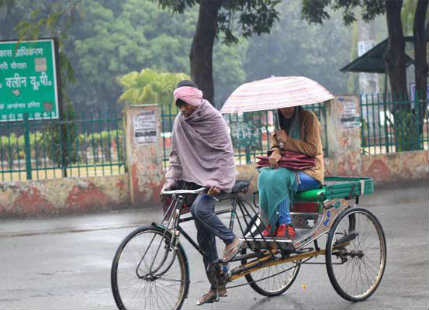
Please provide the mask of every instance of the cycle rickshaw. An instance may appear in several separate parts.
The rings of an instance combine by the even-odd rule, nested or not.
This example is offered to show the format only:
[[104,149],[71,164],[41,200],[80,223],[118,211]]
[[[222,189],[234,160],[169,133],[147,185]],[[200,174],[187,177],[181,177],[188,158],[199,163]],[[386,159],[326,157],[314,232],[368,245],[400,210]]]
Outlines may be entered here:
[[[291,208],[291,214],[297,234],[294,240],[271,237],[264,237],[262,233],[265,227],[260,217],[255,194],[252,202],[244,197],[250,185],[249,181],[237,181],[231,193],[222,194],[217,199],[228,203],[217,214],[229,214],[229,226],[232,230],[237,222],[242,235],[243,247],[240,253],[229,262],[229,269],[225,268],[226,262],[219,261],[211,270],[219,283],[229,288],[247,285],[263,296],[274,296],[281,295],[289,289],[295,280],[301,267],[310,260],[324,255],[326,268],[330,281],[338,294],[345,299],[354,302],[365,300],[375,292],[382,279],[386,263],[386,241],[382,226],[378,220],[370,211],[358,207],[360,197],[374,192],[373,180],[369,178],[335,177],[326,177],[324,187],[297,193]],[[114,256],[111,272],[111,282],[114,299],[119,309],[180,309],[188,294],[190,283],[190,274],[187,256],[181,241],[184,237],[203,256],[202,251],[180,224],[194,220],[185,210],[190,207],[186,203],[187,195],[196,195],[205,189],[201,188],[193,190],[176,190],[163,193],[173,197],[160,224],[155,223],[135,229],[122,241]],[[322,237],[326,237],[325,248],[320,247],[319,241]],[[246,282],[239,284],[233,282],[243,277]]]

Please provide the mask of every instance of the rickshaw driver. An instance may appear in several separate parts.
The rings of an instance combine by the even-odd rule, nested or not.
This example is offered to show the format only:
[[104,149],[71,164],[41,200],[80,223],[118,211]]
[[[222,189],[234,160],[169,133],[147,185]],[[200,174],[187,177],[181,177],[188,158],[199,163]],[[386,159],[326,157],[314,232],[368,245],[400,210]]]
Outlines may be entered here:
[[228,261],[239,251],[241,243],[234,233],[222,223],[215,213],[215,200],[213,196],[218,194],[222,191],[230,192],[235,183],[235,166],[231,139],[228,133],[226,122],[220,113],[207,100],[203,99],[203,93],[193,81],[180,81],[174,92],[174,100],[180,111],[174,122],[172,140],[172,149],[169,160],[169,165],[163,190],[174,188],[180,180],[208,188],[208,192],[199,194],[192,205],[191,211],[195,220],[198,244],[205,254],[203,258],[207,276],[211,285],[209,292],[203,295],[196,304],[200,305],[215,301],[218,296],[223,297],[227,295],[225,287],[218,287],[216,279],[208,272],[211,265],[218,261],[215,236],[219,237],[225,244],[223,260]]

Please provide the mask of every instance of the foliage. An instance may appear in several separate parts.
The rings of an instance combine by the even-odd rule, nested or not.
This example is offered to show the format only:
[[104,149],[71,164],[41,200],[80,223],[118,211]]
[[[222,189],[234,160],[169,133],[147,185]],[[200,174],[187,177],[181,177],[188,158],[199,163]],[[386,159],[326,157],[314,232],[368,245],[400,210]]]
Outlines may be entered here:
[[75,116],[74,108],[71,103],[68,103],[63,106],[64,119],[63,121],[55,122],[49,125],[47,129],[44,133],[41,142],[46,149],[48,158],[54,162],[59,167],[66,167],[73,163],[77,162],[79,160],[78,151],[74,146],[78,137],[76,123],[74,122]]
[[[70,83],[74,82],[74,72],[68,57],[65,53],[63,47],[63,42],[68,39],[69,30],[75,21],[76,17],[80,15],[81,6],[82,0],[76,0],[64,2],[34,1],[26,0],[16,0],[8,2],[11,8],[20,10],[22,15],[14,28],[18,36],[19,40],[34,40],[43,37],[51,37],[56,38],[59,49],[59,59],[62,87]],[[67,96],[64,92],[62,96]]]
[[[355,60],[358,56],[358,48],[357,50],[358,42],[358,25],[359,24],[355,23],[352,26],[352,42],[350,54],[350,60]],[[349,94],[358,94],[359,92],[358,74],[356,73],[351,73],[353,72],[349,73],[349,77],[347,83],[347,90]]]
[[[82,133],[76,136],[73,142],[68,144],[69,152],[73,154],[75,159],[72,163],[92,163],[100,160],[98,150],[100,149],[106,161],[110,161],[115,157],[118,161],[122,159],[124,155],[123,146],[123,130],[105,130],[100,132],[96,132],[88,134]],[[25,160],[24,150],[25,148],[25,141],[24,136],[12,133],[7,136],[0,136],[0,162],[6,162],[8,168],[13,169],[14,161]],[[53,162],[58,166],[59,156],[52,151],[56,148],[60,151],[60,147],[55,140],[48,140],[53,136],[44,131],[36,131],[29,134],[32,156],[37,161],[43,161],[45,155],[50,159],[58,157],[58,160]],[[93,161],[86,156],[92,153]]]
[[214,55],[213,72],[216,92],[215,93],[214,105],[219,108],[223,105],[229,95],[240,85],[246,81],[248,75],[245,64],[248,56],[248,48],[249,44],[247,40],[242,38],[235,45],[216,44],[214,48]]
[[156,4],[149,1],[129,0],[119,3],[109,0],[90,1],[84,0],[85,8],[84,15],[80,23],[74,26],[72,32],[77,39],[70,43],[69,49],[74,51],[72,61],[79,83],[73,89],[79,88],[80,92],[74,92],[73,100],[89,106],[112,104],[116,102],[121,93],[121,88],[117,81],[118,77],[134,71],[139,71],[143,68],[151,68],[155,70],[170,72],[189,72],[187,57],[185,50],[189,48],[192,32],[190,25],[193,19],[191,12],[187,15],[189,21],[181,20],[172,17],[170,13],[159,10]]
[[[97,162],[103,160],[108,162],[112,162],[114,157],[119,161],[123,158],[124,154],[123,149],[123,134],[122,130],[104,130],[104,131],[88,134],[90,135],[80,134],[79,137],[79,146],[80,160],[85,163],[91,162],[88,158],[88,153],[92,155],[92,161]],[[115,157],[114,151],[116,151],[116,155]],[[102,155],[102,160],[99,156]],[[101,154],[99,152],[101,149]]]
[[[276,0],[249,0],[245,1],[241,0],[222,1],[216,0],[222,5],[217,20],[217,28],[219,32],[224,34],[223,39],[225,43],[237,43],[239,38],[236,32],[245,37],[249,37],[253,34],[259,35],[263,33],[268,33],[276,20],[278,20],[278,12],[275,7],[282,1]],[[169,8],[178,13],[184,13],[186,9],[194,7],[194,5],[203,3],[201,1],[189,0],[157,0],[162,8]]]
[[385,0],[302,0],[303,5],[302,12],[302,16],[311,23],[317,23],[321,24],[326,20],[330,19],[331,15],[329,8],[331,8],[335,11],[343,8],[343,19],[345,24],[349,25],[357,20],[355,15],[356,9],[361,9],[361,12],[363,20],[369,21],[375,18],[375,16],[383,14],[385,11]]
[[[134,71],[138,72],[143,68],[149,68],[159,72],[183,72],[189,75],[189,52],[198,14],[198,9],[188,10],[181,15],[174,14],[161,10],[157,4],[150,1],[128,0],[120,3],[110,0],[102,0],[92,1],[86,0],[84,14],[80,21],[74,25],[70,36],[76,39],[68,43],[67,48],[70,52],[72,64],[75,69],[77,83],[71,86],[71,97],[73,101],[92,110],[95,105],[109,109],[106,105],[115,103],[122,92],[121,87],[117,82],[119,77]],[[244,72],[241,65],[246,53],[241,43],[239,48],[219,46],[215,47],[215,81],[219,88],[219,97],[224,98],[230,90],[231,80],[238,75],[244,80]],[[222,71],[216,68],[222,66]],[[235,82],[240,83],[241,79]]]
[[237,31],[242,36],[246,38],[254,34],[258,35],[270,32],[274,22],[278,20],[278,13],[275,7],[281,2],[277,0],[246,0],[248,1],[236,0],[227,1],[219,0],[204,0],[199,1],[189,0],[157,0],[163,8],[169,7],[175,12],[184,13],[186,8],[191,8],[198,4],[200,9],[190,52],[190,57],[191,77],[199,86],[204,93],[206,98],[215,105],[214,101],[215,97],[212,62],[213,58],[213,47],[215,44],[215,38],[222,34],[223,41],[227,43],[238,43]]
[[[123,92],[117,78],[146,67],[158,72],[183,72],[189,75],[189,52],[198,16],[198,2],[164,0],[165,6],[176,3],[178,15],[161,9],[156,1],[126,0],[120,2],[112,0],[76,0],[64,2],[41,0],[36,2],[28,0],[0,0],[0,6],[8,1],[14,5],[0,8],[1,29],[0,34],[1,39],[9,39],[18,34],[12,29],[21,21],[27,21],[27,25],[37,24],[37,15],[50,22],[51,28],[41,28],[41,35],[46,36],[58,33],[65,36],[61,40],[60,53],[63,88],[68,90],[62,95],[72,100],[77,112],[90,113],[95,110],[110,111],[118,109],[116,102]],[[348,61],[348,30],[337,22],[327,23],[323,27],[309,26],[300,21],[298,0],[281,4],[275,1],[235,1],[224,1],[219,14],[218,42],[237,42],[237,44],[215,44],[213,51],[213,72],[216,91],[215,102],[219,108],[232,91],[245,81],[274,74],[298,74],[313,77],[333,91],[343,91],[345,78],[336,69]],[[260,23],[278,19],[280,23],[276,23],[271,36],[265,35],[259,38],[243,38],[252,30],[259,35],[265,28],[251,28],[250,22]],[[72,77],[74,73],[75,83],[64,83]],[[40,15],[34,14],[30,19],[31,11],[38,11]],[[59,12],[49,19],[49,12]]]
[[419,137],[419,132],[418,121],[415,114],[411,111],[403,110],[399,110],[394,113],[394,128],[395,140],[396,152],[400,152],[414,150],[418,150],[422,148]]
[[[0,136],[0,162],[6,161],[9,169],[13,167],[14,160],[17,160],[20,154],[19,153],[20,150],[24,150],[24,136],[18,136],[13,133],[7,136]],[[22,156],[20,159],[24,157]]]
[[[404,0],[403,5],[401,12],[401,19],[403,27],[404,35],[408,35],[412,36],[413,34],[413,29],[414,19],[416,11],[417,5],[418,0]],[[426,15],[429,16],[429,7],[426,12]]]
[[[407,96],[407,81],[405,63],[405,44],[403,33],[409,34],[413,26],[417,29],[425,28],[425,22],[424,18],[419,19],[416,26],[413,22],[415,15],[420,4],[424,9],[417,12],[425,12],[428,3],[412,0],[399,1],[395,0],[375,0],[371,1],[365,0],[303,0],[303,6],[302,13],[305,19],[311,23],[321,23],[330,18],[327,8],[338,9],[343,9],[343,18],[346,24],[350,23],[356,20],[354,9],[360,8],[362,13],[362,18],[367,21],[375,18],[375,16],[386,13],[386,21],[389,37],[389,43],[384,55],[385,67],[385,71],[389,78],[391,92],[394,92],[401,97]],[[395,121],[395,135],[398,141],[405,141],[407,135],[409,135],[411,126],[414,122],[421,123],[420,119],[413,119],[415,116],[411,106],[408,104],[395,113],[394,117]],[[420,87],[422,92],[426,92],[426,86],[427,74],[425,70],[418,70],[427,66],[427,62],[424,51],[426,51],[426,43],[417,46],[415,40],[415,55],[422,55],[416,59],[415,71],[416,75],[416,82],[420,81]],[[404,144],[400,142],[397,148],[407,150],[418,147],[415,143]],[[421,132],[410,132],[416,136],[421,135]],[[424,30],[420,37],[425,37]]]
[[118,80],[124,90],[123,94],[119,97],[119,101],[123,101],[129,104],[160,104],[165,106],[173,102],[173,92],[178,82],[185,79],[191,79],[185,73],[166,73],[160,72],[150,69],[143,69],[140,73],[135,71],[118,78]]
[[280,21],[274,26],[271,34],[250,39],[247,58],[245,66],[248,80],[262,79],[274,75],[278,76],[291,75],[306,76],[315,80],[335,93],[345,93],[347,78],[338,70],[349,61],[351,42],[349,34],[351,29],[343,26],[341,22],[341,17],[337,14],[323,25],[307,25],[300,17],[301,4],[295,0],[294,2],[285,2],[279,7]]
[[415,11],[417,5],[417,1],[415,0],[405,0],[403,4],[403,7],[401,11],[401,19],[403,27],[404,35],[412,35],[413,33],[413,26]]

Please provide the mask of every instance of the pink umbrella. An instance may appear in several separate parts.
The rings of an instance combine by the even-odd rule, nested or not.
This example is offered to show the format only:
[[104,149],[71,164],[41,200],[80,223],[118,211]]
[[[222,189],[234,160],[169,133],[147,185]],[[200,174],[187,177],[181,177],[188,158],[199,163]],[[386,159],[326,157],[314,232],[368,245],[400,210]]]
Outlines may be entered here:
[[299,76],[288,76],[286,77],[272,77],[265,79],[246,83],[238,87],[229,97],[222,108],[220,113],[233,113],[250,112],[268,110],[273,110],[281,108],[313,104],[327,101],[335,98],[330,92],[318,83],[308,78]]

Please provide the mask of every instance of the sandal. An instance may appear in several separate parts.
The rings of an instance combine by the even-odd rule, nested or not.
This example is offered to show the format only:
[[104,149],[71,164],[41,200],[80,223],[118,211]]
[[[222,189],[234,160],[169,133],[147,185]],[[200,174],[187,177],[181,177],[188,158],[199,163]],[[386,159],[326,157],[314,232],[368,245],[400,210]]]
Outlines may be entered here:
[[267,225],[265,229],[262,234],[264,238],[265,237],[269,237],[273,236],[272,230],[272,226],[271,225]]
[[292,225],[282,224],[280,225],[279,225],[276,236],[280,238],[296,239],[296,233],[294,228]]
[[222,287],[217,290],[213,289],[210,289],[208,293],[204,294],[197,302],[197,305],[202,305],[206,303],[211,303],[219,301],[219,297],[226,297],[227,295],[227,291],[225,287]]

